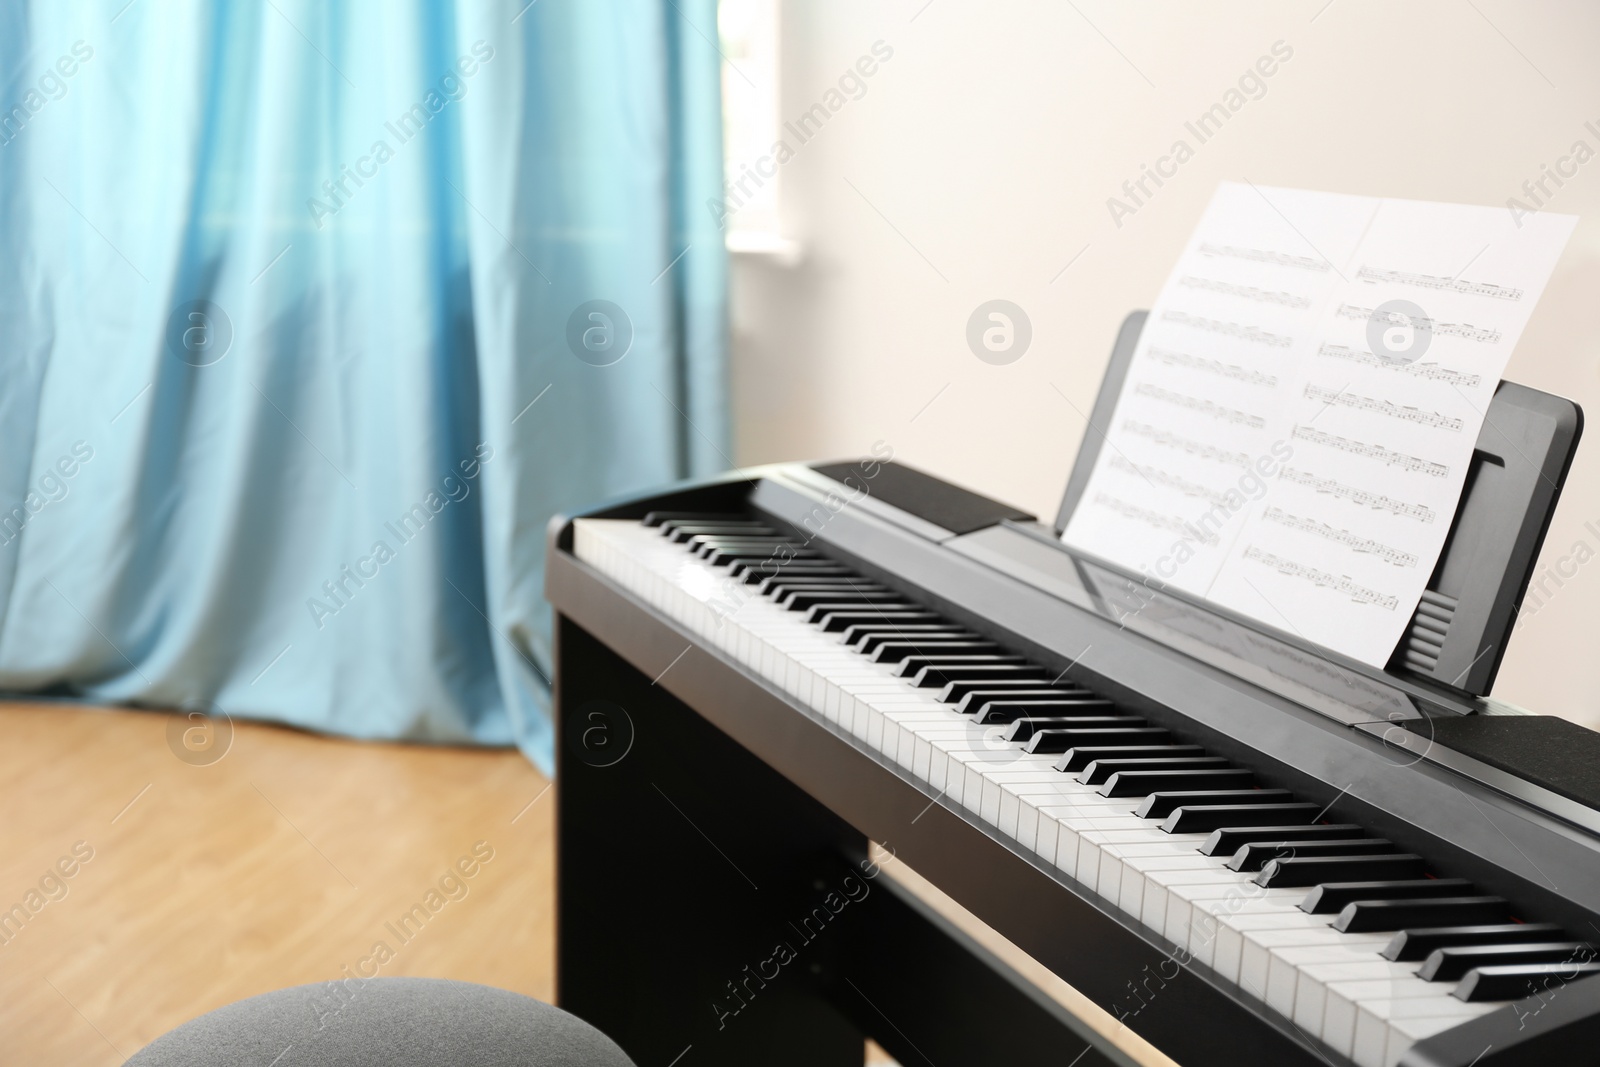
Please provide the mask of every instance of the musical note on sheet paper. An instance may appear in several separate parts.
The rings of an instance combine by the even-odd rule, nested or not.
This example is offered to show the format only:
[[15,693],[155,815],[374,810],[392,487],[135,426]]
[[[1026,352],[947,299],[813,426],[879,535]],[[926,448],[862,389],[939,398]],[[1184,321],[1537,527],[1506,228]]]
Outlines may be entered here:
[[1444,546],[1484,416],[1508,360],[1577,220],[1543,213],[1516,222],[1502,209],[1382,199],[1222,183],[1150,312],[1085,491],[1062,537],[1071,545],[1144,575],[1152,587],[1173,586],[1369,664],[1383,666],[1403,634]]

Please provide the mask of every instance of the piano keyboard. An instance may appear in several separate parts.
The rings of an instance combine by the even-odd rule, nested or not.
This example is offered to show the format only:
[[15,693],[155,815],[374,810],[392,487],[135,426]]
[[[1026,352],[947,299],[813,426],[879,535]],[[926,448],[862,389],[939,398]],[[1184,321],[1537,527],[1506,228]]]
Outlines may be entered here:
[[1324,822],[1325,808],[1255,782],[1252,773],[1133,714],[750,518],[657,512],[639,521],[577,519],[573,549],[580,559],[932,789],[942,801],[965,809],[1264,1005],[1359,1065],[1393,1065],[1413,1043],[1521,999],[1553,977],[1600,972],[1593,949],[1552,925],[1516,922],[1512,905],[1461,880],[1432,877],[1426,860],[1352,825]]

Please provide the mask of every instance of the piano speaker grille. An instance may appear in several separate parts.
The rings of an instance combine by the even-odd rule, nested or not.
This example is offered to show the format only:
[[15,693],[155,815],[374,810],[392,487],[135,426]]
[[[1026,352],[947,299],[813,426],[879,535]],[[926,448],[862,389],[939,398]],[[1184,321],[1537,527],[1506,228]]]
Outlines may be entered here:
[[1423,594],[1406,639],[1404,661],[1406,666],[1417,671],[1432,673],[1437,666],[1440,652],[1458,603],[1455,598],[1428,589]]

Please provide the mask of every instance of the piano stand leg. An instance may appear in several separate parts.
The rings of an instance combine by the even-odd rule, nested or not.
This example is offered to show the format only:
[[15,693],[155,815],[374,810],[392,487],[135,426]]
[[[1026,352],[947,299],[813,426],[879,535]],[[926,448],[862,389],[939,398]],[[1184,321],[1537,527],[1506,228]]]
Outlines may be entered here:
[[868,883],[845,857],[865,855],[866,839],[572,623],[559,621],[557,723],[557,1003],[610,1035],[642,1067],[749,1067],[860,1067],[865,1036],[826,996],[827,979],[845,946],[840,923]]

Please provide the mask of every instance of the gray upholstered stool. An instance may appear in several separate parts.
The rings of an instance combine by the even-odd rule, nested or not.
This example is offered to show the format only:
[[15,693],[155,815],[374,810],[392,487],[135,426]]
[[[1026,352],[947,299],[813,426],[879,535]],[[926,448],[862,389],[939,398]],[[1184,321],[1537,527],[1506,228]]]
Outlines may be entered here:
[[398,977],[350,980],[289,988],[239,1001],[199,1017],[160,1037],[126,1062],[128,1067],[214,1067],[220,1063],[242,1067],[635,1067],[613,1041],[576,1017],[526,996],[490,987],[440,979]]

